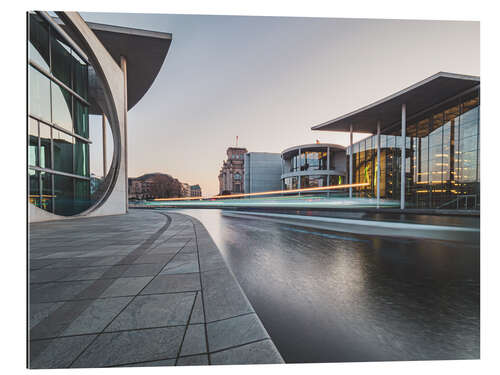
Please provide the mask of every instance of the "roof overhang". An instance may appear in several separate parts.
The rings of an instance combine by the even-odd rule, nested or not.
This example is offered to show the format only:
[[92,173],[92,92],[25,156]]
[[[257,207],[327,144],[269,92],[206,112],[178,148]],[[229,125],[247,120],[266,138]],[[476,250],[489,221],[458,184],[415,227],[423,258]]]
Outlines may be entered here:
[[[134,107],[146,93],[152,85],[160,70],[170,47],[172,39],[172,34],[163,32],[150,31],[146,30],[102,24],[87,22],[87,24],[104,46],[119,66],[121,65],[121,56],[126,57],[127,67],[127,92],[128,110]],[[54,17],[54,21],[59,24],[65,31],[69,31],[59,18]]]
[[312,130],[330,131],[349,132],[351,123],[354,132],[363,133],[376,133],[377,125],[377,121],[381,121],[381,127],[386,128],[401,121],[401,110],[402,104],[406,104],[406,116],[409,118],[464,92],[480,84],[480,77],[442,72],[440,72],[411,86],[385,98],[347,114],[334,119],[312,127]]

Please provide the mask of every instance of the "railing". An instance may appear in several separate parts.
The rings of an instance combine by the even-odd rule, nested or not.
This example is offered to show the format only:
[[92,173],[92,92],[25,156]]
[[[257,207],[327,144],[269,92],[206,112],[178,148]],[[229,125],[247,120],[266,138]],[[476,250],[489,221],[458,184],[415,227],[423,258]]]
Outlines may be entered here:
[[[456,209],[464,208],[465,209],[469,209],[469,204],[473,199],[473,204],[470,208],[473,209],[477,209],[477,195],[461,195],[456,198],[439,206],[438,209],[448,207],[453,204],[456,203]],[[463,208],[461,205],[462,201],[464,203]]]

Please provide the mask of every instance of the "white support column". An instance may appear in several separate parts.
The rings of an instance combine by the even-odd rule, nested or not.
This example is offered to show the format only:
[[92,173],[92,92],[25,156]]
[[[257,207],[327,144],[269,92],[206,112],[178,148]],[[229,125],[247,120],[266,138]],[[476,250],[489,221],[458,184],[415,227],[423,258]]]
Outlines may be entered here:
[[[353,184],[353,126],[354,125],[350,124],[350,146],[349,165],[349,184]],[[352,198],[352,187],[349,187],[349,198]]]
[[377,208],[379,208],[380,202],[380,155],[381,151],[380,144],[380,139],[381,125],[380,121],[381,120],[377,121],[377,170],[376,179],[377,189],[376,193],[377,199]]
[[103,152],[103,180],[106,176],[107,163],[106,156],[106,142],[107,144],[106,135],[106,118],[104,114],[102,114],[102,132]]
[[330,171],[330,147],[327,147],[327,171]]
[[405,209],[405,197],[406,163],[406,104],[402,104],[401,113],[401,144],[402,142],[401,149],[401,201],[400,206],[401,210]]
[[121,55],[120,59],[120,63],[123,74],[124,80],[124,130],[125,156],[124,154],[125,162],[125,193],[126,209],[127,213],[129,209],[128,198],[128,150],[127,127],[128,98],[127,85],[128,85],[127,78],[127,61],[125,57]]

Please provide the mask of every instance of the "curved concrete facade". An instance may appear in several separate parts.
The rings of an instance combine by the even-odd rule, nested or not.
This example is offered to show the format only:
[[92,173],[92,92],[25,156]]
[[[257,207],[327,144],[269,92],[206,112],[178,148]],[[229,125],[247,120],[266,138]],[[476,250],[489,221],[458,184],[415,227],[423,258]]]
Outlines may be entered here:
[[[93,89],[100,94],[91,100],[107,118],[113,138],[114,151],[110,168],[104,180],[104,188],[97,200],[90,208],[79,214],[72,216],[59,216],[43,210],[29,203],[29,222],[45,221],[83,217],[121,214],[126,213],[128,208],[127,144],[127,56],[120,56],[121,67],[90,27],[77,12],[56,12],[64,25],[64,31],[71,40],[83,51],[95,73],[94,84],[100,86]],[[45,13],[41,15],[50,22],[56,23]],[[168,47],[170,44],[170,39],[168,39]]]

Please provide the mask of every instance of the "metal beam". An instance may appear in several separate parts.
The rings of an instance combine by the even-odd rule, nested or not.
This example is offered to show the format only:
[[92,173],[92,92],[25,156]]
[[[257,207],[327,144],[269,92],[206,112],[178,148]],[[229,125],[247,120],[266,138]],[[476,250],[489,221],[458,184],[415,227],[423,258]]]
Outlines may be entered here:
[[405,193],[406,171],[406,104],[402,104],[401,111],[401,197],[400,206],[401,210],[405,209]]

